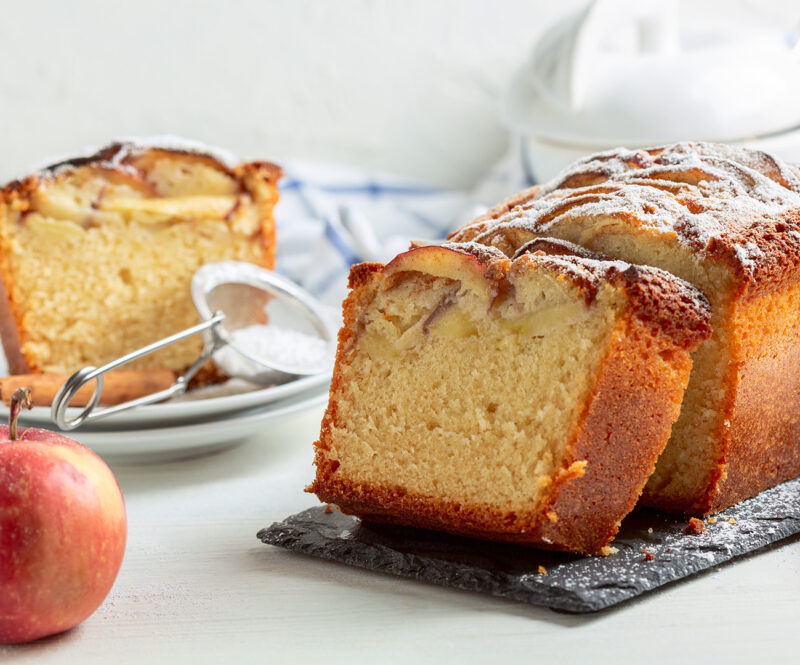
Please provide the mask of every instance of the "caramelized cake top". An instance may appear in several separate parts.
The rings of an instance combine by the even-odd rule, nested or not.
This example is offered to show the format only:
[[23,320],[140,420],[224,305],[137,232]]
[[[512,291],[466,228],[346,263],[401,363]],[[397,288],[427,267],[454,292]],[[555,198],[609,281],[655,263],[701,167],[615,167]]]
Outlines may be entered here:
[[276,183],[284,173],[278,165],[264,161],[242,163],[233,155],[224,150],[193,141],[171,137],[154,137],[147,139],[132,139],[114,142],[89,155],[69,158],[43,167],[33,174],[10,182],[0,189],[0,199],[12,200],[26,198],[38,187],[52,180],[59,180],[69,176],[82,167],[95,168],[110,174],[116,174],[129,180],[139,180],[143,188],[153,183],[146,183],[146,176],[144,172],[153,160],[178,155],[190,156],[199,159],[207,165],[231,177],[241,177],[243,169],[249,172],[258,171],[263,178]]
[[513,237],[513,230],[544,235],[562,222],[581,218],[612,229],[623,227],[632,231],[672,237],[705,259],[730,265],[743,283],[751,285],[790,278],[800,266],[800,169],[762,152],[712,143],[678,143],[673,145],[643,150],[616,149],[590,156],[577,162],[547,184],[526,191],[493,208],[489,213],[451,235],[451,240],[503,245],[501,238]]

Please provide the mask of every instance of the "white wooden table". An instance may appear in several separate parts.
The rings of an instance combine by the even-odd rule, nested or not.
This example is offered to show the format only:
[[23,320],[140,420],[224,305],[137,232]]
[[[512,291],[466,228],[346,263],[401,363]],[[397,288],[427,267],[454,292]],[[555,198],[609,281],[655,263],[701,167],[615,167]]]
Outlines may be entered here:
[[114,589],[102,607],[78,629],[28,646],[0,648],[0,663],[158,664],[162,663],[515,662],[634,662],[798,663],[800,622],[800,541],[679,583],[614,610],[595,615],[571,616],[482,595],[452,590],[354,569],[265,546],[256,540],[256,530],[317,502],[301,490],[311,477],[312,446],[322,409],[315,409],[266,436],[211,456],[152,466],[113,466],[128,502],[129,540],[125,561]]

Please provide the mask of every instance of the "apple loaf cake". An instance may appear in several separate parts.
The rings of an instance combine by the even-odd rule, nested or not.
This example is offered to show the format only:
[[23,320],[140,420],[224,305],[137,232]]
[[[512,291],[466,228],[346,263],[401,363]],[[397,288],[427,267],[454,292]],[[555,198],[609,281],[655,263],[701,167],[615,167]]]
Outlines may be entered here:
[[507,256],[497,249],[473,242],[416,247],[385,265],[366,262],[352,268],[329,403],[316,449],[316,478],[308,489],[347,512],[371,520],[437,529],[470,536],[589,553],[601,551],[615,535],[620,522],[636,502],[670,434],[691,371],[691,353],[710,333],[708,303],[700,291],[662,270],[609,260],[563,241],[534,239]]
[[700,288],[711,302],[713,335],[693,354],[694,369],[669,442],[645,488],[641,503],[665,510],[700,515],[718,511],[800,473],[800,314],[800,169],[761,152],[703,143],[684,143],[647,150],[614,150],[583,159],[549,183],[516,196],[450,236],[453,241],[469,241],[498,249],[509,257],[536,237],[554,236],[620,260],[662,268]]
[[[86,365],[99,366],[123,354],[199,322],[189,291],[192,274],[203,264],[224,260],[241,260],[272,268],[275,256],[275,231],[272,212],[278,196],[279,167],[266,162],[234,163],[215,151],[149,143],[124,142],[111,145],[91,156],[59,163],[0,189],[0,271],[4,293],[0,295],[0,330],[11,373],[70,373]],[[130,368],[166,367],[180,373],[198,357],[203,342],[198,335],[131,363]]]

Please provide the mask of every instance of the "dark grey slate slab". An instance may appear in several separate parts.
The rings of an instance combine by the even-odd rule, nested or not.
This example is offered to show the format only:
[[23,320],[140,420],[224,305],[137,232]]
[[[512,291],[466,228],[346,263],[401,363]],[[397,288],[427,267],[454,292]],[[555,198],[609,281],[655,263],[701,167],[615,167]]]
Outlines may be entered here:
[[[706,533],[694,535],[684,533],[687,520],[649,511],[636,511],[626,519],[614,544],[619,552],[602,558],[551,552],[457,537],[431,531],[364,523],[335,511],[327,514],[322,506],[306,510],[260,531],[257,536],[265,543],[354,566],[468,590],[477,591],[568,612],[581,613],[604,609],[673,582],[800,534],[800,478],[794,479],[725,511],[712,524],[706,519]],[[648,561],[643,549],[654,556]],[[546,568],[546,574],[539,572],[539,566]]]

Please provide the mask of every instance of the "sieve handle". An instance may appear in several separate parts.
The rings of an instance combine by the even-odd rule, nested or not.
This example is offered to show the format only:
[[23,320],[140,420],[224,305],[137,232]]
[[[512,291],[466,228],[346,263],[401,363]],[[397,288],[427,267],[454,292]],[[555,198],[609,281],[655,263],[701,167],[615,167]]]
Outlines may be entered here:
[[[85,422],[101,418],[139,406],[155,403],[185,393],[189,382],[222,343],[215,334],[205,346],[200,356],[169,388],[139,398],[101,409],[95,409],[102,393],[104,373],[186,338],[213,328],[225,320],[225,314],[221,311],[216,311],[212,317],[197,325],[136,350],[97,368],[91,366],[83,368],[69,377],[56,393],[51,409],[51,418],[60,429],[69,431],[75,429]],[[80,414],[71,419],[66,417],[66,410],[75,395],[81,387],[92,380],[96,380],[95,388],[91,398]]]

